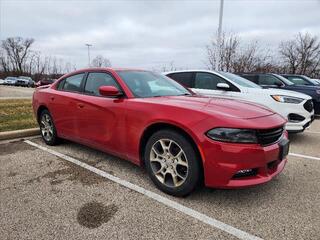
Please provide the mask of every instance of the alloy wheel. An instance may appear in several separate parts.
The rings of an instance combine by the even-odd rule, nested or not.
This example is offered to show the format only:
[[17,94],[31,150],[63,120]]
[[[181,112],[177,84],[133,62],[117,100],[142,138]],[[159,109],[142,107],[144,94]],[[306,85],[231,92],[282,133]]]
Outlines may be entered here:
[[150,152],[150,158],[151,168],[153,173],[160,182],[165,185],[169,187],[178,187],[182,185],[185,181],[188,175],[188,169],[189,167],[187,158],[185,153],[181,147],[174,141],[170,139],[161,139],[156,142],[153,145]]
[[54,132],[53,124],[51,118],[48,114],[47,115],[46,113],[42,115],[40,125],[42,135],[45,139],[47,141],[51,141],[53,137],[53,130]]

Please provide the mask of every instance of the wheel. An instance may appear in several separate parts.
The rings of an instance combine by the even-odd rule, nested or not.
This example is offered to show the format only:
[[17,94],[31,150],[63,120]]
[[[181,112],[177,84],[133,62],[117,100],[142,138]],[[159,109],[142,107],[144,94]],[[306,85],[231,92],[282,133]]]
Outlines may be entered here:
[[178,132],[169,129],[167,130],[161,130],[153,134],[148,141],[145,148],[144,158],[147,171],[151,179],[158,188],[168,194],[181,197],[190,194],[195,189],[199,182],[201,169],[200,165],[201,161],[195,151],[188,139]]
[[54,125],[53,120],[48,110],[43,110],[40,115],[40,127],[41,135],[43,139],[47,145],[55,145],[59,143],[59,139],[57,136],[57,134],[56,129]]

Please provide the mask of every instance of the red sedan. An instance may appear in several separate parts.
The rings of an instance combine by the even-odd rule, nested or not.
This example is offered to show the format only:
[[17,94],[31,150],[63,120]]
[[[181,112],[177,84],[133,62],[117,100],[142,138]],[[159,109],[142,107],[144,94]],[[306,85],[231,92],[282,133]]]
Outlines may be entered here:
[[289,142],[284,128],[285,120],[274,112],[254,104],[231,100],[196,96],[177,82],[166,77],[149,71],[122,69],[98,68],[100,69],[86,69],[67,74],[51,85],[37,88],[33,97],[33,107],[40,126],[43,139],[48,145],[58,144],[59,139],[67,139],[84,144],[128,160],[138,165],[144,165],[156,186],[166,193],[178,196],[188,195],[202,180],[208,187],[223,188],[234,188],[251,186],[267,182],[283,170],[288,152]]

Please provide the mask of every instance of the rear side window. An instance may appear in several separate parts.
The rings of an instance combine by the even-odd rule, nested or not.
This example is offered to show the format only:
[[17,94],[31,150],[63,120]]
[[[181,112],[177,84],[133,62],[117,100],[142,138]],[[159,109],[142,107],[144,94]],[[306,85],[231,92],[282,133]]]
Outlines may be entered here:
[[284,85],[279,79],[271,75],[259,75],[259,85],[264,85],[271,86],[269,85],[278,86]]
[[[84,74],[84,73],[80,74],[79,74],[71,76],[63,80],[64,82],[62,89],[66,91],[77,92],[81,92],[81,84]],[[60,83],[58,88],[60,89]]]
[[217,90],[217,84],[220,83],[226,83],[229,85],[230,85],[229,83],[220,77],[210,73],[206,73],[198,72],[195,77],[195,84],[194,88],[203,89]]
[[93,95],[100,96],[99,89],[99,87],[104,86],[113,86],[119,89],[119,87],[115,80],[114,79],[110,74],[104,73],[94,72],[96,73],[89,73],[86,82],[85,89],[85,93]]
[[186,87],[191,88],[193,87],[192,80],[193,73],[191,72],[187,72],[183,73],[176,73],[170,74],[167,76],[173,79]]

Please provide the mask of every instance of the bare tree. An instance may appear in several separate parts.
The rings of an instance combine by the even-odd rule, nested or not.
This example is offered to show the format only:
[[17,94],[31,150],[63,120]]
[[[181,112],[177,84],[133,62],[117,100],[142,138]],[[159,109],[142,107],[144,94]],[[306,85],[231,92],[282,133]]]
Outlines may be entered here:
[[280,43],[279,48],[279,52],[283,62],[285,68],[287,72],[313,76],[319,70],[320,66],[320,43],[317,37],[307,33],[304,34],[300,33],[293,39],[288,41],[284,41]]
[[106,58],[101,55],[97,55],[92,61],[92,64],[90,64],[94,67],[111,67],[111,62],[110,60]]
[[[234,60],[237,49],[239,45],[239,39],[236,35],[232,34],[228,35],[224,32],[221,37],[220,46],[218,46],[217,41],[216,39],[213,39],[210,44],[206,46],[207,54],[207,64],[208,68],[212,70],[229,71],[231,70],[233,60]],[[218,69],[215,69],[217,61],[218,61]]]
[[28,57],[30,53],[30,48],[32,45],[34,41],[34,39],[30,38],[24,39],[20,37],[16,37],[12,38],[8,38],[5,40],[3,40],[1,45],[9,59],[13,67],[13,70],[18,72],[21,73],[24,71],[24,67],[27,61]]
[[[254,41],[247,44],[243,44],[238,36],[231,34],[227,35],[227,34],[223,32],[219,48],[217,45],[216,40],[212,40],[211,44],[206,46],[207,54],[207,65],[209,69],[215,70],[216,62],[218,61],[218,71],[241,72],[249,72],[256,71],[259,67],[259,69],[266,68],[270,63],[268,62],[269,58],[267,54],[262,51],[261,50],[257,41]],[[218,55],[218,50],[220,52]]]
[[169,66],[166,65],[168,64],[166,64],[160,68],[160,71],[163,72],[176,71],[177,69],[174,63],[174,61],[170,61],[169,64]]

